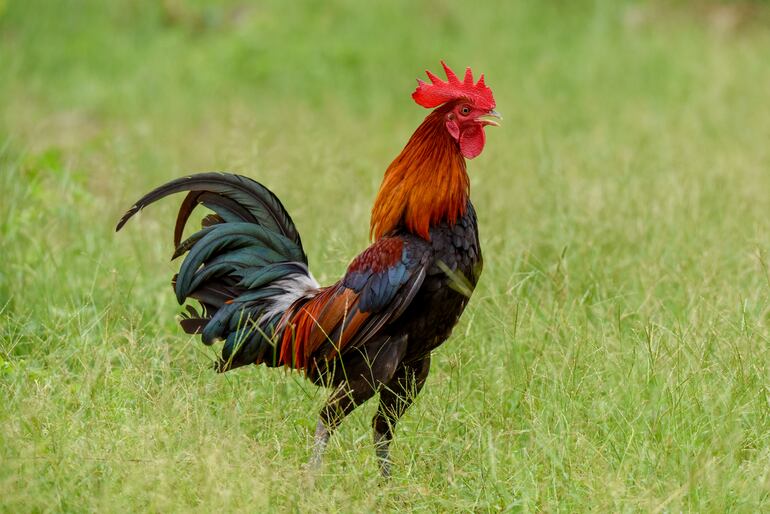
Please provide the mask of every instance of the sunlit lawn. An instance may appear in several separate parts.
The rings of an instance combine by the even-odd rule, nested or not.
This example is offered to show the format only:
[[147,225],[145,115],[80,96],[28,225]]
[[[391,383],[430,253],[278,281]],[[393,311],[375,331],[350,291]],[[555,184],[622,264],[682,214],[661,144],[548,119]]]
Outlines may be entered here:
[[[761,511],[770,505],[770,85],[768,4],[588,2],[402,2],[208,3],[177,1],[0,1],[0,506],[6,512],[371,511]],[[330,284],[367,243],[369,210],[385,168],[427,113],[409,99],[416,77],[442,60],[484,73],[505,118],[503,128],[489,130],[485,154],[468,164],[486,261],[481,283],[452,339],[435,352],[429,384],[398,429],[393,480],[380,481],[369,433],[374,404],[360,408],[333,438],[323,469],[315,478],[303,471],[318,410],[325,396],[295,373],[254,367],[218,376],[210,370],[213,350],[183,334],[175,319],[179,310],[170,287],[174,199],[155,206],[116,236],[113,224],[140,194],[165,180],[195,171],[231,170],[259,179],[279,195],[298,224],[316,278]]]

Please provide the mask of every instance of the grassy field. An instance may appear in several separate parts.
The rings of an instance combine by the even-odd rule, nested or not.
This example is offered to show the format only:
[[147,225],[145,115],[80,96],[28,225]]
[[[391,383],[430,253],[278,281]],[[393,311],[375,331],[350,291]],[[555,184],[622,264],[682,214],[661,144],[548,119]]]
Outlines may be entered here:
[[[285,2],[85,1],[0,0],[0,510],[7,512],[165,512],[548,511],[755,512],[770,508],[770,8],[766,3],[499,2],[467,7],[465,2]],[[210,368],[214,353],[176,326],[177,307],[170,287],[174,200],[153,207],[116,236],[113,224],[141,193],[166,180],[195,171],[231,169],[261,180],[281,197],[300,229],[315,274],[324,284],[334,281],[367,242],[369,210],[385,168],[426,113],[409,99],[417,76],[440,60],[485,72],[505,119],[503,128],[489,130],[486,151],[469,166],[485,257],[483,280],[452,339],[436,352],[426,389],[400,426],[394,446],[394,479],[380,482],[369,433],[374,404],[360,408],[333,438],[322,472],[313,480],[302,471],[323,394],[292,373],[255,367],[217,376]]]

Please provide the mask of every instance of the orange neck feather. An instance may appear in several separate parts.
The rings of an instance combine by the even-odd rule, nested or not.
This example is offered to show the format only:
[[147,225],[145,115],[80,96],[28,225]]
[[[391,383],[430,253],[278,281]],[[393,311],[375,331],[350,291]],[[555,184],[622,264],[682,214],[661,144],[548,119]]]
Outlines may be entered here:
[[387,169],[372,211],[370,235],[375,241],[401,227],[428,240],[430,227],[442,222],[454,223],[464,214],[467,207],[470,186],[465,161],[458,144],[446,130],[444,118],[447,108],[438,108],[429,115],[413,134],[408,143]]

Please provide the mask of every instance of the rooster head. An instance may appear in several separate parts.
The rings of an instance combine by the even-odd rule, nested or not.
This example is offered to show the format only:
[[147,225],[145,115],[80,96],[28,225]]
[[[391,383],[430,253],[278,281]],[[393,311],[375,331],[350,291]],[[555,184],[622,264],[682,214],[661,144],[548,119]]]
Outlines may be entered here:
[[448,80],[444,81],[426,69],[430,84],[418,79],[418,86],[411,96],[418,105],[427,108],[441,107],[446,129],[450,135],[459,145],[462,155],[469,160],[482,153],[485,142],[484,128],[489,125],[500,126],[492,118],[503,119],[495,110],[495,101],[491,89],[485,84],[483,73],[476,83],[470,68],[466,68],[464,79],[460,81],[457,76],[442,60],[441,62]]

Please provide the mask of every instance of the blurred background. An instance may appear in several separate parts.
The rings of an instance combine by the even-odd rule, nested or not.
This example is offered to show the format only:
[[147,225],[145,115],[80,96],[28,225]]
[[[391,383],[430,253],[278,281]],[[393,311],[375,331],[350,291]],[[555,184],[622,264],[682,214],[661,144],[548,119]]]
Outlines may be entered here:
[[[15,511],[277,509],[312,510],[586,510],[762,510],[770,493],[769,305],[770,279],[770,1],[644,1],[376,2],[0,0],[0,384],[4,390],[0,418],[0,506]],[[308,490],[297,485],[321,395],[294,375],[257,370],[213,377],[210,351],[180,333],[174,317],[178,310],[168,285],[174,200],[152,207],[116,237],[113,224],[140,194],[171,178],[198,171],[226,170],[250,175],[277,192],[298,225],[315,275],[323,284],[335,281],[368,239],[368,215],[384,170],[426,114],[409,96],[426,68],[438,71],[441,58],[454,68],[484,73],[505,119],[502,128],[488,130],[486,152],[468,165],[487,265],[481,283],[453,339],[438,351],[425,393],[406,419],[394,449],[399,473],[386,489],[377,482],[369,438],[369,410],[362,409],[340,433],[323,478]]]

